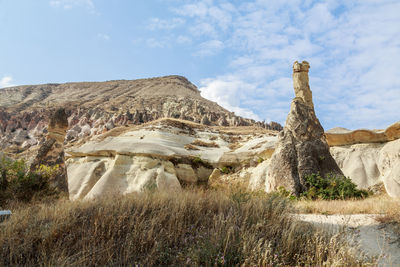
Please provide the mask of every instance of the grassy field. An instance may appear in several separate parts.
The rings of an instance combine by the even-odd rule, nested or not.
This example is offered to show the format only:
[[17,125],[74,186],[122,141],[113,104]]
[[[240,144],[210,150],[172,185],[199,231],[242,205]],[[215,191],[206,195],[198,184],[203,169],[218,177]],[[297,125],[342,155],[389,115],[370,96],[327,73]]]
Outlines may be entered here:
[[69,265],[90,266],[101,265],[160,266],[170,265],[177,266],[322,266],[353,266],[362,264],[351,255],[345,242],[338,236],[333,236],[316,229],[310,224],[297,221],[290,215],[294,212],[293,205],[287,200],[275,195],[261,195],[251,196],[245,192],[232,192],[228,194],[213,190],[187,190],[178,194],[147,193],[122,197],[113,196],[102,200],[79,202],[59,200],[51,204],[31,205],[19,206],[9,220],[0,225],[0,265],[41,265],[62,266]]

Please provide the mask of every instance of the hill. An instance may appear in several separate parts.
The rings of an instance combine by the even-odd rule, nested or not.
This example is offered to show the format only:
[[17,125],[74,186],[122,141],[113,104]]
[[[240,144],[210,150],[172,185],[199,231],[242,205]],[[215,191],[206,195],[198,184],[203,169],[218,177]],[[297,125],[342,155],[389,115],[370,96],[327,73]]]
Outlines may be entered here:
[[234,126],[257,126],[268,129],[280,130],[282,126],[274,122],[270,124],[240,117],[213,102],[202,97],[198,88],[185,78],[180,76],[167,76],[163,77],[134,80],[120,80],[101,82],[84,82],[57,84],[29,85],[12,87],[0,90],[0,149],[8,148],[13,153],[23,151],[42,142],[47,130],[48,116],[51,111],[57,108],[65,108],[68,115],[69,129],[66,139],[66,143],[72,143],[83,138],[100,134],[108,131],[117,126],[130,125],[137,125],[162,118],[176,118],[191,121],[205,125]]

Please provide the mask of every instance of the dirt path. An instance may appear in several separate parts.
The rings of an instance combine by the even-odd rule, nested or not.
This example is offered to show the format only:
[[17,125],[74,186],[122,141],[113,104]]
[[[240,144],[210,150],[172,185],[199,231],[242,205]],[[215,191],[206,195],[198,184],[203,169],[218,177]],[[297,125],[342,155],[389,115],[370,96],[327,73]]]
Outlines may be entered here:
[[334,231],[343,231],[345,232],[350,244],[357,250],[357,249],[363,252],[370,257],[378,257],[378,266],[400,266],[400,241],[398,236],[394,233],[389,225],[380,224],[376,219],[378,215],[367,214],[345,215],[328,215],[302,214],[297,216],[300,220],[310,222],[319,227],[322,227]]

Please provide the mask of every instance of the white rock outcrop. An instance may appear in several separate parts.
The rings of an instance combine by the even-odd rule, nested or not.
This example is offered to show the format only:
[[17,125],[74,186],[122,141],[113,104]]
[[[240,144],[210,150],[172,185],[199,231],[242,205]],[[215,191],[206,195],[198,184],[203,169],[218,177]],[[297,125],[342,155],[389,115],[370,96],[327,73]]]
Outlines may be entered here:
[[146,189],[153,189],[157,188],[163,191],[179,191],[181,187],[179,182],[172,162],[140,156],[134,156],[116,155],[115,158],[108,158],[108,159],[92,157],[86,157],[79,159],[69,159],[68,162],[70,199],[88,199],[100,197],[104,195],[117,193],[124,194],[135,192],[140,192]]
[[353,182],[361,188],[366,188],[381,182],[383,182],[386,190],[389,196],[399,198],[400,196],[400,138],[394,141],[383,143],[370,143],[331,147],[330,151],[335,160],[343,171],[344,175],[351,178]]
[[250,129],[228,134],[220,129],[174,119],[164,119],[141,127],[117,128],[99,138],[88,141],[79,147],[73,147],[68,150],[67,165],[70,199],[89,199],[117,193],[124,194],[135,192],[141,192],[147,189],[155,189],[163,191],[175,191],[180,189],[182,185],[207,183],[210,176],[215,168],[221,168],[227,166],[234,169],[244,164],[260,159],[268,159],[275,144],[276,136],[267,130],[260,128],[258,130]]

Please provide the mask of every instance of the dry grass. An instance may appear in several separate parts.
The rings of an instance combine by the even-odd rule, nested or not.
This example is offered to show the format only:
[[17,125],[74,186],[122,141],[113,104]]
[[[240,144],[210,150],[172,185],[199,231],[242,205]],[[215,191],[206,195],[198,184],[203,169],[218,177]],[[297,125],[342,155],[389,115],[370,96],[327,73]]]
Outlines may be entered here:
[[374,196],[363,199],[347,200],[301,200],[294,202],[300,213],[314,213],[331,215],[332,214],[388,214],[396,210],[400,213],[400,205],[399,200],[393,199],[386,195],[382,195],[378,196]]
[[248,198],[246,191],[228,195],[213,190],[203,191],[198,190],[172,194],[151,193],[124,197],[114,197],[99,201],[83,202],[60,201],[52,204],[26,207],[16,210],[11,219],[0,225],[0,265],[55,266],[71,265],[76,266],[133,265],[146,266],[290,266],[331,266],[356,265],[360,264],[350,255],[346,246],[338,237],[333,237],[318,231],[310,224],[295,221],[291,215],[292,209],[287,200],[274,196],[254,197]]
[[104,140],[108,137],[114,137],[119,136],[129,131],[131,131],[135,129],[138,129],[139,127],[131,125],[127,126],[120,126],[112,129],[96,137],[98,141],[102,141]]
[[189,121],[179,119],[169,118],[161,118],[156,120],[143,123],[139,125],[132,125],[120,126],[112,129],[100,135],[96,136],[96,141],[102,141],[108,137],[114,137],[119,136],[129,131],[139,130],[145,128],[157,125],[160,125],[174,127],[180,129],[187,130],[192,133],[196,129],[205,129],[206,126]]
[[237,142],[235,143],[233,143],[229,144],[228,148],[233,151],[241,147],[243,145]]
[[392,225],[392,229],[400,239],[400,200],[392,198],[385,194],[383,195],[373,196],[365,199],[355,200],[314,200],[316,201],[305,200],[295,201],[294,204],[299,213],[310,213],[331,215],[336,214],[377,214],[382,215],[376,218],[380,223]]
[[217,143],[213,142],[207,142],[197,139],[193,141],[192,142],[191,144],[193,145],[205,147],[210,147],[219,148],[219,145]]
[[244,135],[269,134],[271,135],[277,135],[279,131],[271,130],[256,126],[230,126],[226,127],[220,126],[212,126],[213,129],[217,130],[221,133],[227,134]]
[[200,149],[195,146],[191,144],[187,144],[183,146],[185,147],[184,148],[187,150],[198,150]]

